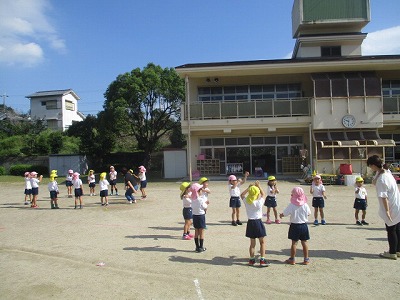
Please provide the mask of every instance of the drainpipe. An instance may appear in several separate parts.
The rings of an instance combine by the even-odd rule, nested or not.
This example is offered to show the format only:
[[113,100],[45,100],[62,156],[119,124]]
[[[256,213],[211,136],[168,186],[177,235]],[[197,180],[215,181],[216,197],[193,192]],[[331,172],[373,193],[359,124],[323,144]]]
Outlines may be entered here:
[[311,166],[311,170],[313,170],[313,160],[312,162],[313,154],[313,147],[312,130],[312,125],[310,122],[309,127],[309,146],[310,144],[309,149],[310,149],[309,154],[309,161]]
[[191,152],[192,154],[191,145],[191,134],[190,115],[190,109],[189,98],[190,100],[189,93],[189,79],[187,74],[185,77],[185,89],[186,99],[185,99],[187,107],[187,112],[188,128],[188,132],[187,137],[188,135],[187,143],[188,141],[187,152],[188,170],[189,176],[189,180],[191,183],[192,179],[192,163]]

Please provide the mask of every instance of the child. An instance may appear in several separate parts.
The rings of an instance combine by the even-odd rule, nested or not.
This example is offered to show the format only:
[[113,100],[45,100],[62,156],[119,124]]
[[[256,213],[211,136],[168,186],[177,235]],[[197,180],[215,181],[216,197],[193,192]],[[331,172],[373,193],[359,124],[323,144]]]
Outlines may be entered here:
[[291,193],[291,202],[280,215],[280,218],[290,215],[290,222],[291,222],[288,233],[288,238],[292,240],[290,258],[285,262],[291,265],[295,265],[296,247],[298,242],[300,239],[302,246],[304,259],[303,264],[307,265],[310,262],[308,254],[308,246],[307,242],[310,238],[309,233],[307,222],[308,222],[308,216],[312,213],[307,203],[307,198],[305,195],[304,190],[300,187],[294,187]]
[[95,196],[95,185],[96,187],[95,179],[94,170],[90,170],[88,176],[88,182],[90,190],[90,196]]
[[[25,172],[24,176],[25,178],[25,190],[24,192],[25,196],[25,200],[24,204],[27,205],[31,203],[32,201],[32,187],[30,178],[30,174],[29,172]],[[28,199],[29,197],[29,201],[28,203]]]
[[183,234],[182,239],[186,240],[190,240],[193,238],[193,234],[190,233],[190,227],[192,223],[193,216],[192,209],[191,205],[192,205],[191,195],[190,188],[190,183],[188,182],[183,182],[180,187],[181,192],[180,197],[183,203],[183,216],[185,223],[184,222]]
[[[265,197],[265,193],[261,187],[259,181],[254,182],[256,183],[250,185],[241,195],[241,198],[245,206],[248,219],[246,230],[246,237],[250,238],[250,244],[249,251],[250,257],[249,262],[249,266],[255,266],[255,252],[256,240],[258,237],[260,244],[260,267],[266,267],[270,265],[266,260],[264,256],[265,254],[265,242],[266,232],[264,224],[262,222],[262,208],[264,201]],[[244,196],[248,193],[247,197]]]
[[39,180],[37,177],[38,173],[34,171],[30,173],[30,178],[32,189],[32,202],[31,207],[34,208],[38,208],[37,201],[39,190],[39,184],[41,181],[43,177],[43,175],[40,175]]
[[[107,179],[106,178],[106,172],[102,172],[100,175],[99,186],[100,184],[100,191],[101,205],[104,206],[108,206],[108,189],[109,183]],[[104,198],[104,203],[103,201]]]
[[[356,178],[355,189],[355,199],[354,204],[356,224],[359,225],[369,225],[369,223],[365,221],[366,212],[367,204],[367,192],[363,184],[364,181],[362,177],[358,177]],[[362,220],[360,223],[359,216],[359,211],[362,210]]]
[[231,217],[232,219],[232,223],[231,221],[232,226],[242,225],[242,222],[240,220],[240,209],[241,205],[240,198],[240,185],[245,183],[249,174],[250,173],[246,171],[244,175],[244,178],[238,180],[236,176],[234,175],[230,175],[228,179],[230,198],[230,203],[229,205],[232,209],[232,213]]
[[80,204],[80,209],[84,208],[83,207],[83,199],[82,201],[83,191],[82,182],[80,178],[79,179],[80,174],[78,172],[74,172],[76,173],[73,173],[73,178],[72,182],[75,189],[74,191],[75,197],[75,205],[74,209],[77,209],[78,199]]
[[205,230],[203,229],[206,227],[205,210],[207,208],[208,202],[203,195],[202,187],[203,186],[197,183],[193,183],[190,188],[192,201],[193,221],[193,225],[195,229],[195,234],[194,238],[196,247],[195,251],[200,253],[206,251],[206,247],[203,247],[204,241],[204,234]]
[[57,176],[56,173],[52,173],[51,175],[50,173],[50,181],[48,184],[48,189],[50,193],[51,205],[51,209],[59,209],[58,204],[58,195],[59,193],[58,184],[56,180]]
[[117,179],[117,172],[114,167],[115,166],[110,166],[110,170],[109,175],[111,190],[111,195],[113,195],[113,190],[115,189],[116,196],[118,196],[118,190],[116,185]]
[[312,205],[314,208],[314,216],[315,220],[313,224],[318,226],[318,211],[320,212],[321,220],[321,224],[326,226],[326,222],[324,218],[324,212],[323,210],[324,206],[324,202],[327,198],[324,185],[322,183],[321,178],[318,174],[313,177],[313,181],[312,184],[310,188],[310,192],[313,196]]
[[267,197],[265,201],[264,206],[267,206],[267,217],[266,224],[270,224],[272,223],[270,219],[270,211],[272,207],[274,214],[275,218],[275,222],[276,224],[280,224],[281,223],[279,219],[278,218],[277,205],[276,196],[279,192],[279,191],[276,185],[277,182],[275,176],[269,176],[268,179],[268,184]]
[[148,196],[147,195],[145,190],[147,186],[146,174],[146,170],[144,166],[140,166],[139,168],[139,172],[138,177],[140,180],[140,190],[142,194],[142,197],[140,197],[144,199]]
[[[209,188],[208,187],[209,182],[208,178],[204,177],[203,177],[199,179],[199,184],[202,185],[203,194],[206,200],[209,204],[208,196],[211,192]],[[207,213],[207,209],[205,209],[205,213]],[[207,229],[207,225],[206,228],[204,229]]]
[[72,194],[72,188],[73,184],[72,183],[72,179],[73,173],[74,173],[72,169],[71,169],[67,171],[69,172],[68,173],[66,177],[66,185],[68,194],[68,198],[72,198],[73,197]]

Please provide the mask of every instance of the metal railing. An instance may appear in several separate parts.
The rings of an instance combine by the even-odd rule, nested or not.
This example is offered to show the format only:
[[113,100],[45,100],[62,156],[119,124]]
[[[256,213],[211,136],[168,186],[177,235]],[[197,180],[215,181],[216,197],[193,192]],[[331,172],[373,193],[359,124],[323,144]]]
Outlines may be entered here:
[[393,96],[389,97],[385,96],[383,98],[383,114],[400,114],[400,95],[396,95],[398,96]]
[[[294,98],[290,99],[280,99],[233,101],[203,102],[198,102],[190,104],[190,120],[219,119],[255,118],[270,117],[282,117],[305,116],[311,116],[311,111],[310,98]],[[188,119],[187,105],[184,106],[185,114],[185,120]]]

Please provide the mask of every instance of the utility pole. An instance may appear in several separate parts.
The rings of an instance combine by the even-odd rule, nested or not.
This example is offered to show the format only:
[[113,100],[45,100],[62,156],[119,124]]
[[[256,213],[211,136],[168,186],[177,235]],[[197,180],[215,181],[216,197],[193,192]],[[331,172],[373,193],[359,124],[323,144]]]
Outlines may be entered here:
[[9,96],[4,92],[2,96],[3,100],[3,111],[5,115],[6,112],[6,108],[5,103],[6,103],[5,99]]

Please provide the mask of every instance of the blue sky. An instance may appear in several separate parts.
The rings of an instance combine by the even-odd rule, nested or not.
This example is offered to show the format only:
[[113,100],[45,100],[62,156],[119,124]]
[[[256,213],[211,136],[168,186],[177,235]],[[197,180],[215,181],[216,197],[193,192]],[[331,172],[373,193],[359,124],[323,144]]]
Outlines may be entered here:
[[[25,96],[38,91],[72,88],[81,98],[78,104],[79,110],[85,114],[95,114],[102,109],[104,101],[103,95],[110,83],[120,74],[138,67],[143,69],[150,61],[164,67],[174,67],[188,63],[192,63],[289,58],[295,42],[291,32],[291,12],[293,0],[205,0],[199,1],[177,0],[15,0],[0,0],[0,95],[7,94],[6,105],[25,113],[29,111],[29,101]],[[362,30],[369,33],[363,47],[363,55],[400,54],[400,0],[371,0],[371,22]]]

